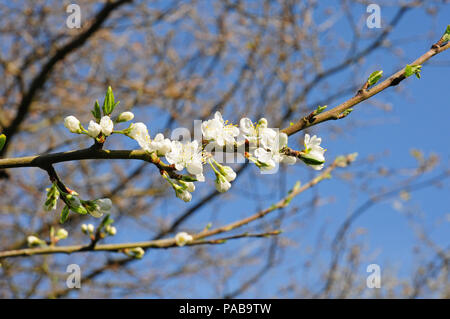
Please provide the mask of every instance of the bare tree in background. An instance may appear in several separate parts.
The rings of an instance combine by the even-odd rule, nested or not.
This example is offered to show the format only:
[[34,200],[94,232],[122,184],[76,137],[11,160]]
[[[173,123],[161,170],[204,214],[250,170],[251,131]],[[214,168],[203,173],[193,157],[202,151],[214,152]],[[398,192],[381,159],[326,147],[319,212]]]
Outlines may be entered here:
[[[438,156],[413,151],[418,167],[391,168],[381,164],[382,153],[363,157],[348,166],[330,159],[322,172],[315,174],[301,166],[281,167],[281,172],[268,178],[246,164],[235,165],[239,177],[227,194],[220,194],[207,182],[196,190],[192,203],[188,205],[176,199],[156,168],[148,162],[125,160],[76,160],[54,164],[59,179],[88,198],[111,197],[117,236],[90,239],[80,231],[80,224],[101,222],[88,216],[72,214],[64,226],[71,235],[61,245],[77,245],[70,256],[53,251],[27,256],[27,236],[34,234],[46,239],[52,227],[59,228],[59,214],[45,211],[42,206],[51,171],[35,168],[5,169],[0,172],[0,296],[4,298],[63,297],[290,297],[342,298],[369,297],[450,297],[448,247],[440,247],[430,237],[420,218],[420,214],[406,203],[411,193],[436,186],[449,177],[449,169],[438,165]],[[360,6],[365,13],[366,2],[346,0],[319,6],[316,1],[144,1],[118,0],[100,2],[80,1],[82,29],[66,28],[66,4],[59,1],[20,1],[0,4],[0,130],[7,138],[0,161],[8,159],[90,148],[93,140],[69,134],[62,124],[66,116],[74,114],[84,123],[89,122],[94,100],[101,99],[108,85],[112,87],[123,111],[132,110],[141,121],[147,123],[152,135],[179,127],[192,128],[194,119],[207,120],[218,110],[235,124],[243,115],[256,119],[264,116],[276,127],[283,128],[293,142],[302,145],[304,136],[298,132],[314,132],[320,126],[320,135],[338,139],[358,126],[346,110],[364,108],[362,101],[387,110],[389,105],[379,92],[390,90],[391,94],[401,94],[407,61],[399,50],[401,43],[390,41],[390,35],[411,10],[424,10],[431,20],[446,1],[416,1],[409,4],[385,3],[396,12],[378,33],[364,27],[366,16],[353,16],[352,6]],[[382,289],[366,289],[366,275],[360,269],[375,259],[365,242],[364,230],[355,225],[358,218],[380,202],[393,199],[402,201],[404,211],[419,240],[412,278],[400,279],[394,269],[384,270]],[[332,169],[334,185],[344,185],[367,199],[361,206],[352,207],[349,212],[338,212],[338,228],[330,233],[328,224],[317,225],[318,214],[334,200],[318,191]],[[396,59],[399,68],[384,71],[385,77],[370,90],[365,86],[371,57],[378,52]],[[414,65],[422,64],[450,46],[439,41],[443,30],[423,30],[433,48],[417,53]],[[82,289],[66,288],[66,266],[77,263],[82,270]],[[150,241],[142,260],[124,254],[124,247],[109,245]],[[196,234],[193,244],[177,248],[172,239],[179,230]],[[129,149],[128,141],[120,136],[106,140],[105,150]],[[314,247],[302,247],[303,235],[313,226],[319,229]],[[344,41],[333,26],[345,17],[352,42]],[[290,283],[268,288],[270,272],[287,276]],[[301,186],[294,187],[286,180],[294,174],[302,180]],[[313,110],[326,103],[329,111],[315,115]],[[301,277],[289,278],[292,269],[301,269]],[[343,73],[349,81],[333,81],[333,77]],[[300,263],[292,251],[305,256]],[[317,22],[318,9],[324,18]]]

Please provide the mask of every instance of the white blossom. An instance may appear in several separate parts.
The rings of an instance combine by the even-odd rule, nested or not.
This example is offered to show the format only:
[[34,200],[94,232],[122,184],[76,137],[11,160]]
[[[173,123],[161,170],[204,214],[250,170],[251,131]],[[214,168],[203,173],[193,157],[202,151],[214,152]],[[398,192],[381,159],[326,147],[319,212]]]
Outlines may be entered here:
[[220,193],[226,192],[231,188],[231,184],[230,183],[224,176],[220,174],[216,174],[215,186],[217,191],[222,192]]
[[183,170],[185,167],[189,173],[196,176],[199,181],[204,180],[203,173],[202,153],[202,149],[197,140],[191,141],[193,142],[182,143],[178,141],[172,141],[171,146],[171,151],[164,155],[169,163],[175,165],[175,167],[178,171]]
[[155,137],[149,144],[149,150],[152,151],[156,151],[158,155],[164,156],[165,155],[169,152],[171,151],[172,146],[172,142],[169,138],[164,138],[164,136],[162,133],[158,133]]
[[192,241],[193,239],[193,237],[189,234],[185,232],[178,232],[175,237],[175,241],[178,246],[183,246]]
[[304,141],[305,150],[304,151],[305,155],[303,156],[303,160],[311,167],[316,170],[321,170],[324,166],[325,159],[324,154],[326,150],[320,146],[321,138],[319,138],[315,135],[311,138],[309,134],[305,134]]
[[150,143],[151,141],[150,136],[148,132],[147,126],[143,123],[141,122],[137,122],[139,123],[133,123],[130,127],[130,131],[127,135],[137,141],[140,147],[146,151],[151,151],[150,148]]
[[99,124],[94,121],[91,120],[89,123],[88,130],[88,135],[94,138],[95,138],[99,135],[102,130],[102,128]]
[[256,145],[258,138],[258,131],[251,120],[248,118],[242,118],[240,121],[240,130],[243,137],[248,140],[251,144],[255,144]]
[[267,135],[265,136],[267,137],[264,142],[265,147],[260,147],[255,150],[254,154],[257,160],[265,165],[260,167],[263,169],[273,169],[276,165],[278,163],[294,164],[296,162],[296,158],[292,156],[288,156],[282,153],[282,150],[287,146],[288,140],[288,136],[284,133],[277,133],[274,137]]
[[217,145],[222,146],[229,144],[233,144],[235,141],[235,137],[239,136],[239,129],[235,126],[231,124],[228,124],[224,121],[220,112],[216,112],[214,118],[203,122],[201,126],[203,136],[207,140],[213,140]]
[[64,125],[70,132],[75,133],[81,133],[82,131],[80,127],[80,121],[74,116],[67,116],[64,120]]
[[271,141],[275,139],[277,135],[277,131],[271,128],[267,127],[268,123],[265,118],[261,118],[255,126],[250,119],[246,118],[242,118],[240,121],[240,129],[242,138],[248,140],[251,147],[259,147],[268,148]]
[[103,199],[99,199],[92,201],[93,205],[92,209],[88,209],[88,212],[94,217],[99,218],[103,216],[103,214],[105,214],[109,213],[112,208],[112,203],[110,199],[108,198],[101,198]]
[[261,166],[259,166],[263,169],[267,169],[269,170],[275,168],[276,164],[275,160],[274,159],[274,155],[272,151],[271,150],[267,150],[263,148],[258,148],[254,151],[254,155],[259,162],[265,165]]
[[113,130],[114,124],[110,117],[108,116],[103,116],[100,121],[100,124],[102,132],[105,136],[110,136]]
[[122,112],[118,117],[116,121],[116,122],[121,123],[119,122],[123,122],[132,121],[130,120],[134,119],[134,114],[132,112],[126,111],[127,112]]

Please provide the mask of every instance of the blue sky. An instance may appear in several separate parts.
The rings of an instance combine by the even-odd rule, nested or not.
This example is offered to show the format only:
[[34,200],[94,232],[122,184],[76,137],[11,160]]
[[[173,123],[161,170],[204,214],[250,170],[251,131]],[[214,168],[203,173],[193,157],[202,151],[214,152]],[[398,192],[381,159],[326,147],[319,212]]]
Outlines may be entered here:
[[[400,169],[415,167],[416,161],[410,154],[411,149],[420,149],[427,156],[434,152],[440,156],[440,166],[433,172],[426,174],[426,179],[437,175],[439,170],[448,169],[449,149],[449,137],[448,122],[450,113],[447,92],[449,83],[447,74],[450,70],[450,52],[445,52],[433,58],[431,63],[423,66],[421,79],[411,77],[400,83],[401,93],[394,95],[392,87],[375,98],[389,104],[392,111],[386,112],[368,102],[361,103],[348,118],[337,122],[327,122],[312,128],[311,133],[321,135],[329,160],[340,154],[358,152],[361,160],[375,154],[381,159],[372,166],[359,165],[336,173],[365,171],[375,173],[377,168]],[[306,276],[301,267],[310,258],[309,250],[314,251],[316,242],[322,231],[328,243],[333,237],[347,215],[368,199],[367,193],[356,192],[349,185],[337,179],[332,179],[294,199],[291,206],[300,208],[298,212],[285,218],[280,228],[286,231],[281,236],[297,244],[286,249],[280,260],[280,264],[262,278],[257,290],[250,290],[238,297],[277,297],[277,290],[294,280],[300,285],[313,285],[319,274],[317,268]],[[216,226],[247,216],[273,203],[282,196],[299,180],[304,183],[317,174],[300,163],[287,169],[286,174],[260,176],[255,167],[250,167],[233,185],[232,191],[200,210],[197,215],[186,223],[182,230],[198,231],[210,221]],[[385,77],[395,72],[427,51],[433,43],[425,37],[432,33],[437,40],[449,23],[450,7],[443,5],[434,22],[425,14],[423,8],[409,11],[389,37],[389,41],[401,43],[402,54],[396,58],[391,50],[381,49],[368,56],[357,67],[360,79],[353,79],[353,73],[341,72],[332,77],[327,83],[331,85],[341,85],[354,80],[363,83],[372,71],[383,69]],[[409,277],[414,266],[413,248],[417,240],[405,214],[393,208],[394,200],[390,199],[374,206],[353,224],[352,229],[363,228],[368,232],[362,237],[367,245],[365,254],[377,253],[372,262],[379,264],[383,269],[395,266],[402,277]],[[439,189],[429,188],[412,193],[407,205],[423,212],[423,225],[429,230],[431,238],[442,247],[447,247],[450,243],[449,237],[450,225],[447,217],[450,213],[448,204],[449,184],[447,179]],[[174,269],[191,254],[187,248],[179,251],[150,251],[144,259],[151,264],[151,271],[158,271],[158,261],[174,257]],[[250,239],[226,243],[221,246],[208,248],[212,253],[231,254],[244,245],[256,249],[262,245],[270,246],[270,241]],[[159,216],[176,216],[176,212],[182,212],[211,189],[211,184],[198,186],[192,204],[177,203],[169,206],[162,205]],[[194,286],[185,288],[192,290],[191,297],[220,297],[210,284],[209,279],[196,281]],[[261,267],[260,263],[241,269],[242,274],[229,280],[223,288],[223,294],[232,291],[244,278],[248,278]],[[119,231],[119,235],[109,240],[116,242],[148,239],[148,233],[134,229],[130,231]],[[378,35],[392,18],[396,9],[382,6],[382,29],[371,31],[371,36],[357,49],[362,49]],[[395,186],[399,178],[388,179],[375,176],[367,181],[370,190],[381,186],[388,188]],[[309,202],[318,193],[325,202],[312,217],[308,217],[309,212],[301,209],[302,205]],[[346,20],[340,16],[334,32],[346,40],[351,38]],[[344,129],[351,123],[357,126],[336,137],[328,130],[332,126],[340,126]],[[316,252],[323,262],[322,267],[326,267],[329,256],[329,246],[325,246],[322,251]],[[336,65],[346,52],[335,52],[333,59],[328,59],[324,65]],[[364,5],[352,8],[355,17],[367,16]],[[317,90],[310,95],[308,102],[320,100],[323,94]],[[137,262],[132,266],[141,271],[147,271],[149,265]],[[359,272],[363,277],[368,262],[363,262]],[[178,297],[187,297],[186,290],[180,289]],[[290,141],[294,143],[304,137],[301,133]],[[345,100],[349,95],[329,105],[331,107]],[[148,123],[153,131],[157,130],[158,124]],[[77,256],[68,256],[68,260],[76,261]],[[224,80],[220,85],[227,87],[230,83]],[[274,220],[275,216],[266,218],[267,223]],[[280,188],[284,178],[287,185]],[[438,220],[447,220],[437,225]],[[105,274],[104,279],[112,277]]]

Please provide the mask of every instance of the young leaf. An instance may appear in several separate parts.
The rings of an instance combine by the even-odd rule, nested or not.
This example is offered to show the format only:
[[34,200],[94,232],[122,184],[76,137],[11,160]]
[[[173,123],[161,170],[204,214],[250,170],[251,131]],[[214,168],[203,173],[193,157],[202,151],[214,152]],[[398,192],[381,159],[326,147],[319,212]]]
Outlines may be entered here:
[[319,165],[324,163],[324,161],[317,160],[315,157],[310,155],[310,154],[305,153],[303,154],[304,153],[300,154],[300,158],[305,164],[312,165]]
[[99,100],[96,100],[94,105],[94,109],[95,110],[91,111],[95,119],[97,119],[99,121],[101,118],[101,114],[100,107],[98,101]]
[[68,206],[66,204],[63,209],[61,213],[60,219],[60,223],[62,224],[67,220],[70,210]]
[[109,85],[106,93],[104,102],[102,107],[104,115],[109,115],[111,114],[113,109],[115,106],[115,104],[113,92],[111,87]]
[[444,34],[441,39],[443,43],[450,41],[450,25],[448,25],[446,30]]
[[56,183],[53,183],[51,187],[47,189],[47,198],[44,204],[44,209],[48,211],[55,209],[56,209],[57,202],[60,196],[60,193]]
[[323,105],[325,106],[318,106],[314,112],[314,116],[315,115],[322,113],[327,107],[327,105]]
[[420,74],[422,66],[420,65],[406,65],[405,70],[405,76],[408,77],[414,74],[416,75],[416,77],[420,79]]
[[375,85],[379,80],[382,76],[383,72],[382,70],[378,70],[370,74],[370,75],[367,81],[368,85],[368,87]]
[[6,142],[6,136],[4,134],[0,134],[0,151],[2,150]]

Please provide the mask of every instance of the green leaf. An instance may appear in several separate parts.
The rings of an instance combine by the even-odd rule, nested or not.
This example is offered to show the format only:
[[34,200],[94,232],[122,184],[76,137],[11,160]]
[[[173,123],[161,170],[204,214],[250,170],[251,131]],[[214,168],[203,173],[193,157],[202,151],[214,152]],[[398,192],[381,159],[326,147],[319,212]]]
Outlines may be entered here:
[[196,178],[192,176],[186,175],[182,175],[181,178],[182,181],[189,182],[194,182],[198,181],[197,178]]
[[88,213],[87,209],[79,199],[77,201],[77,197],[76,195],[72,195],[68,194],[70,195],[66,195],[66,199],[67,199],[66,203],[70,208],[73,212],[84,215]]
[[345,117],[350,114],[353,110],[353,108],[349,108],[347,109],[342,113],[342,117]]
[[56,209],[57,202],[60,196],[60,192],[56,184],[57,183],[53,183],[51,187],[47,189],[47,198],[44,204],[44,209],[48,211],[55,209]]
[[102,107],[104,115],[110,115],[119,102],[115,103],[114,98],[113,92],[111,87],[109,85],[106,93],[104,102]]
[[60,219],[60,223],[62,224],[67,220],[70,210],[69,206],[65,205],[61,213]]
[[0,137],[0,151],[2,150],[6,142],[6,136],[3,134],[1,134]]
[[100,107],[98,101],[99,100],[96,100],[94,106],[94,110],[90,112],[93,114],[93,115],[95,119],[100,120],[101,118],[101,112]]
[[327,107],[327,105],[323,106],[318,106],[314,112],[314,116],[315,115],[322,113]]
[[322,161],[318,160],[309,154],[303,153],[301,155],[300,153],[300,158],[305,164],[310,165],[319,165],[324,163],[324,161]]
[[422,66],[420,65],[406,65],[405,70],[405,77],[408,77],[414,74],[416,75],[416,77],[420,79],[420,74]]
[[450,25],[448,25],[446,30],[444,34],[441,39],[442,39],[443,42],[447,42],[450,41]]
[[370,75],[367,81],[369,87],[372,86],[378,82],[382,76],[383,72],[382,70],[378,70],[370,74]]

